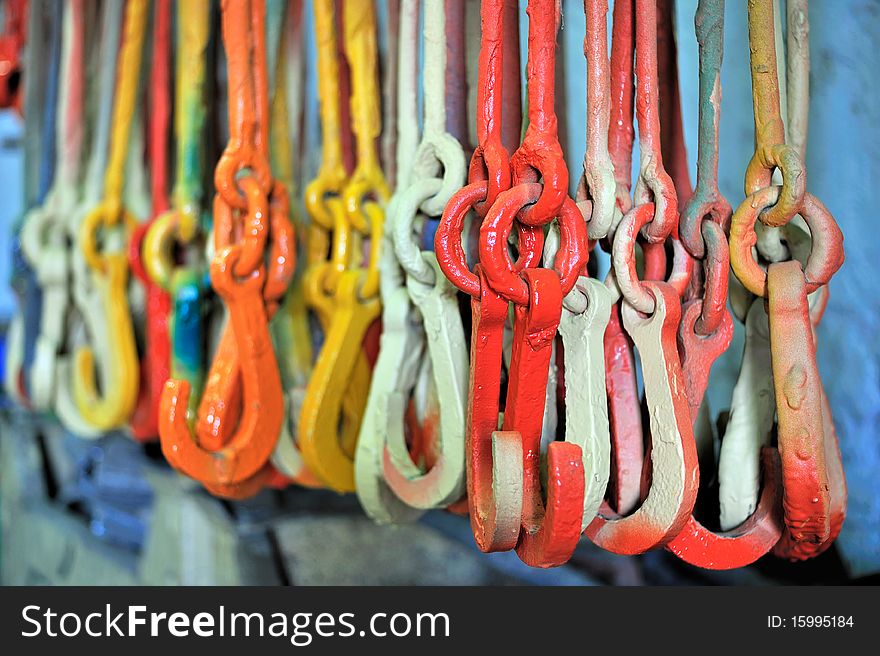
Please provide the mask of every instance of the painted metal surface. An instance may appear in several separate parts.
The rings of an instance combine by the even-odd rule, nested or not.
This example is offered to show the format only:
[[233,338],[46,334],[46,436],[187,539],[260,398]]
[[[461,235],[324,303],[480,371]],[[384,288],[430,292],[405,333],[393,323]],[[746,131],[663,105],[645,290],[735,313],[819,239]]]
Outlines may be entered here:
[[65,322],[70,299],[69,287],[70,263],[66,234],[66,218],[76,207],[79,190],[83,126],[84,81],[82,76],[85,59],[85,28],[82,4],[72,3],[64,14],[62,32],[59,106],[67,109],[57,113],[56,134],[56,173],[52,186],[40,211],[34,211],[22,225],[21,248],[34,265],[37,278],[42,289],[43,303],[30,378],[29,393],[33,408],[50,411],[54,406],[58,354],[64,339]]
[[145,288],[146,300],[146,325],[143,357],[141,361],[140,393],[131,421],[131,431],[134,438],[141,441],[158,439],[159,402],[165,382],[169,376],[171,351],[168,320],[171,307],[171,295],[149,277],[144,264],[142,250],[144,239],[153,220],[168,210],[168,141],[171,118],[171,3],[167,0],[161,0],[155,4],[153,20],[153,42],[150,78],[149,149],[152,215],[151,220],[141,224],[133,231],[129,244],[129,259],[132,272]]
[[[510,187],[511,176],[508,153],[503,142],[504,126],[516,125],[508,116],[511,106],[519,108],[519,102],[505,103],[505,99],[515,97],[509,90],[516,75],[506,74],[511,52],[515,48],[517,33],[509,23],[516,14],[503,0],[493,0],[481,4],[481,37],[478,70],[476,127],[478,142],[469,167],[468,184],[450,198],[435,236],[435,249],[440,269],[453,284],[470,296],[472,317],[468,403],[466,427],[466,463],[469,517],[476,544],[483,552],[509,550],[516,546],[519,536],[523,503],[523,454],[521,442],[510,434],[498,432],[503,341],[508,305],[490,286],[480,265],[470,271],[463,242],[467,212],[472,208],[482,218],[499,194]],[[522,264],[527,265],[538,260],[543,233],[523,229],[519,233]]]
[[[723,3],[704,0],[698,7],[695,24],[701,59],[700,120],[697,187],[682,213],[680,233],[690,253],[702,263],[701,289],[696,291],[696,297],[684,305],[678,340],[692,420],[696,431],[712,365],[729,347],[733,334],[733,323],[726,307],[728,283],[729,254],[725,230],[730,223],[731,209],[717,188],[718,132],[720,113],[720,71],[723,48]],[[761,457],[764,488],[757,506],[753,505],[744,521],[726,527],[723,533],[711,532],[692,516],[683,530],[666,547],[688,563],[714,569],[728,569],[749,564],[770,551],[781,535],[781,487],[778,452],[766,447]],[[761,432],[735,434],[731,427],[738,425],[732,416],[760,406],[760,399],[753,389],[740,388],[739,407],[732,403],[731,419],[723,443],[761,438]],[[706,454],[700,453],[701,476],[708,478],[714,474],[714,447]],[[724,468],[723,476],[748,476],[748,472],[734,466]],[[754,361],[745,362],[745,355],[741,375],[755,366]],[[732,464],[730,447],[725,449],[725,461]]]
[[22,96],[21,75],[22,71],[21,58],[26,41],[27,32],[28,0],[14,0],[4,4],[4,21],[3,32],[0,36],[0,68],[4,72],[0,76],[0,107],[5,108],[14,107],[21,113],[22,105]]
[[[202,183],[204,164],[205,86],[206,50],[209,36],[210,6],[206,0],[198,0],[177,5],[177,46],[174,125],[177,157],[171,210],[156,217],[146,230],[142,247],[142,256],[146,272],[154,284],[169,294],[173,302],[168,315],[170,348],[168,377],[186,380],[190,386],[190,418],[192,422],[205,374],[203,312],[198,302],[207,299],[206,288],[207,266],[201,264],[201,252],[196,245],[204,228]],[[179,265],[174,257],[175,248],[181,250],[184,263]]]
[[[357,161],[349,179],[324,177],[321,183],[328,181],[336,185],[341,196],[326,205],[332,207],[332,220],[323,225],[333,229],[334,246],[332,263],[313,273],[322,278],[307,280],[307,298],[311,288],[313,304],[329,301],[335,309],[326,328],[325,339],[303,399],[297,440],[308,468],[329,487],[341,492],[354,491],[354,463],[351,451],[344,450],[338,427],[344,412],[342,397],[354,371],[364,366],[360,353],[368,332],[380,315],[379,281],[384,224],[384,208],[390,195],[379,161],[377,139],[381,130],[381,119],[375,13],[371,4],[345,2],[342,16],[345,56],[350,64],[352,128],[357,146]],[[332,68],[336,63],[331,51],[334,47],[331,3],[315,2],[316,16],[322,16],[318,27],[323,39],[324,65]],[[337,152],[325,152],[325,171],[331,175],[345,172],[334,160]],[[365,398],[355,410],[354,427],[359,425]],[[314,281],[319,283],[327,299],[318,299]],[[361,243],[367,243],[366,264],[361,261]],[[336,120],[328,111],[327,121]],[[313,201],[311,210],[318,209]]]
[[[560,18],[560,5],[555,2],[529,2],[529,29],[527,74],[529,123],[520,145],[510,158],[513,187],[499,194],[480,227],[480,260],[490,285],[514,306],[513,348],[508,374],[508,391],[501,431],[492,439],[521,442],[523,481],[523,507],[517,554],[529,565],[544,567],[559,565],[570,557],[584,527],[584,454],[580,445],[567,441],[550,441],[546,451],[547,484],[542,487],[541,460],[545,387],[536,381],[546,381],[562,304],[562,296],[570,292],[578,275],[584,271],[588,257],[586,228],[582,215],[568,193],[568,171],[561,154],[554,104],[556,34]],[[522,226],[539,227],[558,219],[560,241],[552,269],[519,267],[510,260],[506,245],[513,228],[514,215]]]
[[795,148],[786,144],[784,126],[781,115],[774,21],[773,0],[757,0],[749,3],[748,11],[750,54],[753,88],[755,127],[755,152],[746,170],[745,192],[747,196],[768,185],[774,168],[780,169],[783,179],[780,200],[762,216],[762,222],[772,228],[786,224],[796,212],[806,188],[806,177],[803,163]]
[[[15,45],[15,52],[6,52],[6,64],[12,66],[12,80],[4,80],[4,92],[10,81],[18,80],[19,87],[14,94],[20,110],[22,101],[31,110],[24,114],[25,129],[29,135],[24,147],[24,214],[16,219],[12,252],[12,287],[18,302],[18,310],[11,322],[5,356],[4,384],[7,395],[22,407],[29,407],[29,371],[35,355],[36,334],[39,329],[41,305],[41,291],[32,262],[35,258],[28,258],[20,234],[45,199],[54,173],[54,119],[57,103],[58,75],[57,64],[60,47],[60,17],[53,14],[58,8],[48,2],[34,2],[28,7],[16,4],[10,7],[10,28],[15,36],[5,40],[7,46]],[[31,74],[22,81],[18,49],[24,43],[23,59],[31,69]]]
[[[803,134],[798,133],[798,147],[786,145],[781,115],[775,52],[767,43],[774,35],[774,18],[771,3],[753,3],[748,6],[755,106],[757,151],[747,171],[747,189],[751,194],[734,215],[730,236],[731,263],[741,283],[755,295],[768,298],[771,360],[776,398],[779,449],[782,460],[783,500],[785,531],[774,551],[778,555],[794,559],[805,559],[821,552],[831,536],[830,499],[826,453],[836,458],[836,435],[822,401],[824,395],[816,364],[816,354],[807,295],[826,283],[843,263],[842,234],[825,206],[806,191],[806,175],[802,160]],[[803,265],[796,261],[772,263],[765,273],[752,256],[751,247],[759,241],[754,229],[757,220],[774,228],[786,224],[798,213],[809,227],[813,243]],[[789,62],[795,69],[795,92],[789,108],[798,128],[805,126],[803,65],[798,65],[798,54],[804,54],[796,49]],[[748,189],[770,179],[755,172],[762,146],[779,159],[768,162],[782,169],[783,186]],[[841,497],[847,496],[839,474],[835,482],[835,520],[842,521]],[[793,170],[798,180],[788,178]]]
[[645,499],[636,511],[625,517],[618,517],[604,508],[587,529],[585,534],[596,544],[615,553],[632,554],[666,544],[682,530],[693,507],[699,485],[699,473],[688,405],[675,338],[680,316],[680,306],[677,291],[667,283],[644,283],[650,289],[655,300],[655,310],[647,318],[625,303],[622,310],[623,326],[632,337],[642,362],[646,401],[649,409],[651,448],[651,483]]
[[609,10],[607,1],[593,2],[585,1],[586,31],[584,42],[584,53],[587,63],[587,146],[584,162],[584,172],[577,197],[579,206],[587,222],[590,240],[601,240],[606,238],[614,218],[616,191],[615,168],[609,152],[609,134],[611,110],[610,65],[608,54],[607,14]]
[[[632,342],[622,327],[619,303],[613,303],[604,339],[606,390],[609,407],[609,421],[613,447],[608,498],[613,509],[624,514],[634,509],[639,502],[644,443],[635,361]],[[616,203],[608,237],[601,244],[605,250],[610,250],[613,242],[611,238],[623,215],[632,208],[632,173],[634,80],[633,76],[635,27],[633,0],[618,0],[614,3],[613,14],[610,67],[610,118],[608,130],[608,146],[614,169],[616,193]],[[613,268],[610,268],[606,282],[615,295],[619,294]]]
[[[529,123],[520,141],[518,74],[511,65],[511,2],[486,2],[477,127],[480,137],[465,188],[461,80],[462,57],[452,57],[462,5],[438,0],[426,3],[425,132],[418,138],[417,2],[400,4],[396,107],[380,111],[374,19],[361,3],[319,0],[325,166],[306,194],[312,219],[298,293],[287,294],[296,259],[285,186],[295,179],[296,148],[276,135],[294,133],[287,65],[289,8],[271,1],[266,29],[229,44],[237,107],[230,107],[230,144],[217,168],[214,282],[231,309],[203,395],[199,368],[206,278],[198,255],[179,267],[171,254],[204,230],[199,197],[160,214],[135,250],[158,254],[146,273],[173,306],[172,371],[192,380],[194,390],[172,384],[165,418],[178,465],[220,497],[241,498],[290,481],[359,493],[369,513],[382,522],[411,521],[427,508],[448,506],[460,498],[466,469],[474,536],[485,551],[515,548],[530,565],[553,566],[568,559],[581,532],[619,554],[666,546],[690,563],[712,568],[744,566],[776,546],[778,556],[801,560],[823,552],[843,528],[848,492],[828,397],[817,374],[815,341],[831,278],[843,263],[842,235],[828,209],[806,190],[805,156],[809,62],[807,10],[799,0],[788,2],[788,56],[783,52],[781,23],[771,2],[750,3],[757,145],[746,178],[748,196],[731,228],[729,254],[725,232],[732,213],[718,187],[723,1],[700,0],[695,24],[701,49],[696,190],[690,188],[671,2],[615,1],[611,61],[607,52],[607,2],[586,3],[587,151],[577,205],[572,202],[553,109],[558,2],[529,2]],[[130,214],[115,220],[109,245],[87,236],[74,279],[77,314],[58,322],[50,367],[74,380],[62,351],[87,342],[115,349],[107,300],[126,294],[124,263],[113,261],[132,223]],[[692,445],[696,438],[700,478],[711,478],[714,461],[704,465],[698,435],[707,429],[709,372],[732,341],[728,297],[748,336],[720,457],[722,532],[711,532],[691,517],[698,477]],[[603,284],[586,277],[586,253],[596,240],[613,253],[612,272]],[[471,295],[473,320],[470,383],[455,288]],[[634,201],[629,197],[633,99],[637,101],[641,154]],[[69,264],[46,272],[48,301],[67,303],[63,274]],[[118,374],[110,349],[95,358],[97,388]],[[227,2],[222,9],[252,27],[263,10]],[[70,388],[56,404],[88,433]],[[422,247],[442,209],[436,259]],[[639,399],[634,346],[638,348],[648,389]],[[156,208],[162,205],[163,171],[154,174]],[[387,165],[396,167],[397,192],[389,199]],[[311,341],[306,324],[314,318],[324,334]],[[380,135],[380,114],[400,127]],[[380,311],[385,330],[374,371]],[[93,184],[85,192],[91,207],[101,199]],[[598,363],[598,336],[603,333],[605,370]],[[777,412],[780,449],[770,446]],[[728,257],[739,280],[728,289]],[[566,435],[556,438],[564,406]],[[104,270],[104,281],[95,282],[92,266]],[[51,386],[38,394],[54,403]],[[80,231],[81,209],[71,228]]]
[[[79,230],[78,245],[91,272],[92,283],[105,308],[105,316],[108,327],[105,341],[92,334],[94,343],[106,344],[106,352],[95,351],[89,346],[80,347],[75,354],[75,373],[72,386],[77,407],[85,420],[100,430],[115,429],[128,420],[135,407],[139,384],[139,364],[127,294],[129,266],[125,249],[137,220],[123,204],[123,183],[130,134],[139,80],[148,4],[142,0],[130,0],[125,7],[124,31],[120,47],[111,131],[109,157],[105,174],[103,198],[85,217]],[[104,374],[101,393],[96,379],[95,362],[96,358],[106,358],[108,362],[100,367]],[[98,230],[104,231],[103,248],[98,247]]]
[[[358,448],[358,489],[365,506],[371,506],[370,513],[381,521],[406,521],[417,516],[410,508],[426,508],[446,505],[460,498],[464,488],[464,403],[466,348],[453,287],[437,275],[432,254],[421,251],[418,236],[429,219],[439,215],[452,193],[461,186],[465,171],[464,151],[447,129],[464,115],[463,98],[449,97],[450,68],[459,64],[461,54],[447,46],[450,35],[465,28],[461,20],[445,25],[453,3],[433,2],[425,6],[425,131],[418,145],[416,62],[418,3],[406,2],[401,5],[399,109],[397,147],[399,186],[388,206],[389,241],[382,256],[383,337]],[[418,402],[429,404],[418,431],[428,431],[433,437],[422,454],[415,442],[408,450],[404,435],[405,416]],[[419,402],[420,391],[432,386],[429,398]],[[405,502],[404,506],[393,500],[395,496]],[[407,320],[407,312],[417,312]]]
[[[419,360],[423,353],[425,337],[414,309],[392,243],[385,243],[380,262],[381,275],[380,292],[382,303],[382,334],[366,407],[361,422],[355,458],[355,479],[358,497],[366,513],[379,523],[401,523],[415,520],[422,514],[421,510],[404,503],[387,484],[382,469],[386,443],[390,434],[404,431],[403,413],[408,405],[406,397],[417,385]],[[405,0],[399,4],[398,33],[395,40],[398,58],[393,67],[397,75],[394,104],[396,112],[394,123],[382,127],[396,132],[393,139],[395,149],[392,170],[396,171],[397,189],[390,199],[386,209],[387,222],[392,223],[398,211],[397,206],[402,190],[407,189],[413,176],[413,163],[419,140],[417,47],[419,39],[419,2]],[[400,416],[395,418],[402,425],[388,426],[389,417],[379,412],[391,408],[393,395],[395,411],[401,404]],[[383,163],[388,171],[386,158]]]
[[[265,38],[265,7],[260,3],[229,3],[222,5],[223,38],[227,54],[230,95],[229,111],[230,139],[215,170],[214,230],[215,256],[211,266],[211,283],[226,303],[230,320],[221,338],[199,408],[199,423],[194,437],[185,416],[190,389],[186,381],[169,380],[162,396],[160,424],[163,452],[174,466],[204,483],[210,489],[223,496],[238,497],[253,494],[263,482],[267,463],[278,439],[284,416],[284,401],[279,371],[267,323],[276,310],[292,276],[295,257],[293,230],[289,220],[289,203],[284,185],[271,177],[269,166],[269,98]],[[244,169],[249,175],[237,177]]]
[[[107,343],[106,334],[108,327],[104,305],[92,282],[92,276],[81,249],[76,247],[81,225],[85,216],[102,198],[108,155],[118,52],[122,31],[124,7],[121,3],[113,3],[100,10],[100,36],[97,46],[101,63],[96,84],[87,88],[87,92],[95,96],[97,105],[92,127],[88,161],[83,182],[82,192],[75,210],[69,214],[66,227],[67,237],[73,245],[69,250],[71,278],[71,312],[67,318],[64,344],[57,359],[55,411],[63,426],[78,436],[90,438],[100,437],[104,432],[86,421],[75,402],[73,390],[73,361],[72,352],[84,342],[87,334],[93,336],[92,347],[100,353]],[[84,30],[90,23],[89,4],[72,4],[73,15],[82,21]],[[110,374],[103,369],[109,366],[109,357],[103,354],[97,360],[98,367],[102,367],[102,380],[108,380]]]

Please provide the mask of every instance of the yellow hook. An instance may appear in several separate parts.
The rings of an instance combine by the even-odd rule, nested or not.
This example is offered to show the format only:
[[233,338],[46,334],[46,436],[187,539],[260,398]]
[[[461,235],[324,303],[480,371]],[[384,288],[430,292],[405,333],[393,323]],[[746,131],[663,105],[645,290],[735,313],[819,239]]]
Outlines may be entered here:
[[[352,65],[352,126],[357,142],[358,161],[355,170],[339,198],[323,198],[323,207],[316,207],[314,195],[307,195],[307,206],[318,224],[334,231],[331,262],[312,266],[304,282],[306,298],[319,315],[330,316],[324,344],[309,383],[303,403],[297,438],[306,465],[330,487],[341,492],[354,491],[353,446],[349,449],[345,435],[350,430],[357,432],[366,402],[366,392],[355,401],[350,395],[354,389],[360,389],[360,377],[368,373],[363,352],[365,335],[382,311],[379,293],[379,263],[383,236],[384,206],[390,194],[379,164],[376,140],[381,130],[377,76],[376,19],[372,3],[344,2],[344,42],[346,54]],[[333,59],[332,69],[337,67],[332,1],[316,0],[315,5],[320,59]],[[362,236],[370,239],[369,262],[363,266],[360,244]],[[324,174],[310,184],[310,190],[319,190],[329,175]],[[338,97],[338,89],[328,90],[326,97],[322,89],[322,122],[325,98]],[[331,128],[339,129],[337,114],[329,116]],[[339,433],[340,417],[343,421],[343,437]],[[342,152],[330,151],[331,159]],[[331,170],[325,163],[322,172]]]
[[[91,348],[83,347],[77,351],[73,389],[75,402],[84,419],[100,430],[110,430],[126,422],[136,404],[140,375],[137,351],[126,291],[128,275],[127,243],[136,220],[122,205],[123,178],[139,80],[148,4],[147,0],[129,0],[126,7],[124,34],[120,52],[113,117],[110,156],[105,175],[104,200],[84,220],[79,234],[80,246],[86,262],[93,272],[93,283],[101,294],[110,326],[107,348],[111,362],[109,369],[113,379],[102,380],[100,393],[94,367],[94,354]],[[106,241],[112,243],[121,229],[123,244],[115,243],[115,252],[100,253],[97,245],[99,232],[103,227],[107,232]]]

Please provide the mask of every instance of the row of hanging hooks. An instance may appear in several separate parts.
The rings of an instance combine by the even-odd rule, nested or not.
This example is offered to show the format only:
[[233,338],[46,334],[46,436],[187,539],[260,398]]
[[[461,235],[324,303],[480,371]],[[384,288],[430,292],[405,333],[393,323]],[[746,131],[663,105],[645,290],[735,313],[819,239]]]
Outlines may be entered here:
[[[699,0],[694,22],[699,49],[699,106],[696,181],[692,186],[684,140],[671,0],[585,0],[586,150],[574,198],[558,128],[556,89],[561,0],[529,0],[523,98],[517,1],[388,0],[381,51],[376,6],[359,0],[312,0],[315,66],[308,66],[302,1],[38,0],[6,2],[6,41],[23,85],[0,73],[0,101],[24,108],[26,191],[15,282],[21,310],[9,330],[5,388],[22,406],[55,416],[68,431],[87,439],[122,429],[141,442],[158,439],[167,462],[217,496],[236,499],[292,484],[357,493],[366,513],[380,523],[410,522],[432,508],[468,515],[477,545],[485,552],[514,550],[526,564],[544,568],[568,562],[582,536],[614,554],[636,554],[664,547],[691,564],[720,570],[747,565],[769,552],[789,560],[814,557],[833,544],[845,517],[846,485],[833,420],[816,364],[816,330],[827,303],[827,283],[843,263],[842,235],[829,211],[807,191],[805,156],[809,100],[808,8],[806,0],[785,0],[785,39],[778,0],[756,0],[730,9],[748,11],[756,151],[745,172],[745,199],[735,211],[717,188],[725,1]],[[730,346],[735,316],[745,327],[745,351],[725,422],[717,424],[705,397],[712,365]],[[305,128],[305,80],[317,80],[320,149],[311,154]],[[592,252],[610,255],[610,269],[601,280]],[[306,160],[319,155],[317,174],[306,180]],[[632,183],[635,125],[640,159]]]

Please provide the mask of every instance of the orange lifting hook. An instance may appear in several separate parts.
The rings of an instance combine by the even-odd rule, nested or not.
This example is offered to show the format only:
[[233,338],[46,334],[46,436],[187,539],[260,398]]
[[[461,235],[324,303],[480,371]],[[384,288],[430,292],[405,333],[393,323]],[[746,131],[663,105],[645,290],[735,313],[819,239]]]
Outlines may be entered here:
[[[242,410],[236,431],[217,451],[195,441],[186,419],[188,383],[170,380],[163,392],[160,421],[163,452],[174,466],[208,485],[241,484],[264,467],[274,448],[283,422],[284,402],[280,377],[268,328],[268,318],[277,306],[273,302],[283,294],[293,270],[292,229],[285,214],[287,209],[283,185],[272,181],[268,163],[268,86],[265,55],[265,8],[261,2],[234,2],[227,0],[222,3],[223,35],[227,52],[230,96],[229,110],[230,141],[216,169],[215,234],[218,250],[211,267],[211,282],[227,304],[235,347],[234,356],[228,333],[212,365],[213,374],[207,382],[203,402],[208,399],[234,400],[234,382],[237,356],[241,379]],[[237,229],[236,213],[245,210],[244,240],[228,245]],[[273,255],[268,271],[262,261],[269,233],[273,239]],[[231,374],[225,381],[216,376],[217,366]],[[240,171],[251,171],[251,175],[236,179]],[[264,224],[268,213],[271,225]]]

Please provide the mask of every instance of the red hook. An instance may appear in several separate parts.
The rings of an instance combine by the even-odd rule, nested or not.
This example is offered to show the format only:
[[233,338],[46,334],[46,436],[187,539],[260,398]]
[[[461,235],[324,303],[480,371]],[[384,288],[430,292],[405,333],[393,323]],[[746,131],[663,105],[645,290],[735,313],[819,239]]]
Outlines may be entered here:
[[[468,500],[472,531],[479,548],[484,552],[510,550],[517,545],[522,518],[523,454],[521,442],[512,435],[498,432],[504,327],[508,314],[508,302],[492,289],[480,264],[472,272],[468,269],[461,237],[467,212],[486,199],[489,185],[485,181],[468,184],[451,198],[445,209],[435,236],[435,248],[441,269],[450,281],[472,297],[471,362],[466,437]],[[538,261],[543,245],[543,233],[539,230],[521,229],[519,248],[523,269],[532,266]]]
[[486,279],[493,288],[515,304],[512,359],[509,370],[507,398],[502,429],[496,436],[506,442],[515,439],[522,443],[523,505],[522,528],[516,552],[525,563],[538,567],[550,567],[562,564],[570,558],[579,540],[582,528],[585,483],[581,447],[570,442],[554,441],[547,448],[547,500],[545,505],[541,482],[541,438],[543,423],[545,388],[539,381],[547,381],[552,350],[562,308],[562,297],[572,289],[579,275],[585,270],[588,254],[586,225],[574,201],[566,195],[559,218],[560,242],[553,269],[525,268],[520,271],[510,260],[507,243],[515,218],[522,209],[540,200],[543,185],[535,183],[521,183],[500,195],[481,225],[480,251]]
[[[171,308],[171,296],[149,276],[144,267],[141,250],[146,233],[153,221],[141,223],[133,232],[129,244],[129,259],[132,272],[146,289],[146,312],[147,318],[144,353],[141,362],[141,380],[139,398],[130,422],[132,434],[139,441],[155,440],[158,436],[159,406],[163,388],[170,375],[171,350],[168,319]],[[168,161],[167,152],[171,101],[170,94],[171,0],[159,0],[155,6],[152,63],[150,84],[151,96],[149,134],[152,210],[154,219],[169,209],[168,191]]]

